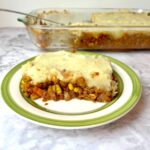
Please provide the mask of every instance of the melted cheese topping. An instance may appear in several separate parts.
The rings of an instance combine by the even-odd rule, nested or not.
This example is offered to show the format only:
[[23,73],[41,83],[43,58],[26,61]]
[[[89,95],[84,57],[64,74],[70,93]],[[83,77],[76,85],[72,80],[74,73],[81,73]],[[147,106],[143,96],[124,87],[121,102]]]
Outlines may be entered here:
[[[64,51],[60,51],[56,52],[53,52],[45,53],[37,57],[32,61],[27,62],[24,66],[23,64],[22,68],[23,74],[30,76],[32,80],[33,84],[39,83],[40,82],[44,82],[48,79],[49,80],[51,79],[52,75],[56,75],[59,79],[64,81],[69,80],[74,81],[77,77],[81,77],[81,76],[85,78],[89,87],[95,86],[106,90],[111,90],[112,77],[112,73],[113,71],[111,66],[111,62],[105,57],[104,56],[86,55],[75,53],[68,52]],[[68,71],[72,74],[71,78],[65,78],[62,73],[63,70]]]

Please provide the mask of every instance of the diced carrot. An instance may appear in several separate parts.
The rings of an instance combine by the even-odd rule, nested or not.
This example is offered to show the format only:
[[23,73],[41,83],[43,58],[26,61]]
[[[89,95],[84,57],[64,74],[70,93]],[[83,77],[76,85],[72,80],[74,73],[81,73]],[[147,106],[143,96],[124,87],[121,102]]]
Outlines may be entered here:
[[33,93],[37,94],[39,96],[43,96],[43,95],[45,91],[39,88],[35,87],[33,89]]

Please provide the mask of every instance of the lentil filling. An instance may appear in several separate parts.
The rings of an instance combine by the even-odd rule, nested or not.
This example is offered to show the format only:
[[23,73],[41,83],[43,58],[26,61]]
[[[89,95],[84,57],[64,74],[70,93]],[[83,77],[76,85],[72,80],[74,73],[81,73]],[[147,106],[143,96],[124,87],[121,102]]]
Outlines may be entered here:
[[[54,76],[52,77],[50,81],[48,81],[41,83],[35,84],[37,85],[32,84],[32,81],[30,77],[25,75],[24,75],[21,82],[21,89],[22,91],[24,96],[33,100],[40,98],[44,99],[42,100],[44,101],[53,100],[57,101],[58,100],[64,99],[65,100],[70,100],[74,98],[89,100],[101,102],[110,102],[113,98],[114,96],[115,95],[111,94],[115,92],[109,91],[105,91],[96,87],[88,87],[86,81],[83,77],[79,77],[73,82],[72,83],[70,82],[61,81]],[[113,82],[117,83],[116,82],[116,80],[113,76]],[[113,89],[116,90],[116,89],[117,88]]]

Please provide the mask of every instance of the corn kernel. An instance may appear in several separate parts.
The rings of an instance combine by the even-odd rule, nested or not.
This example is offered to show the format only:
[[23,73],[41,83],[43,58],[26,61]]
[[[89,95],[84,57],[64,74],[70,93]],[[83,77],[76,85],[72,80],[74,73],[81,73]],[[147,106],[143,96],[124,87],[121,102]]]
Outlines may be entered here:
[[89,95],[92,100],[96,99],[96,95],[94,94],[89,94]]
[[73,90],[73,86],[70,82],[68,85],[69,90]]
[[29,81],[32,79],[28,76],[25,76],[24,79],[24,81],[28,82]]
[[38,98],[39,98],[39,96],[35,94],[31,94],[30,97],[33,101],[34,100]]
[[61,88],[57,83],[55,87],[56,89],[56,93],[61,94],[62,93],[62,89]]
[[79,92],[79,88],[75,87],[74,90],[74,92],[78,93]]
[[52,91],[55,92],[56,90],[56,86],[54,84],[52,87]]
[[21,82],[21,84],[24,84],[25,83],[23,79]]

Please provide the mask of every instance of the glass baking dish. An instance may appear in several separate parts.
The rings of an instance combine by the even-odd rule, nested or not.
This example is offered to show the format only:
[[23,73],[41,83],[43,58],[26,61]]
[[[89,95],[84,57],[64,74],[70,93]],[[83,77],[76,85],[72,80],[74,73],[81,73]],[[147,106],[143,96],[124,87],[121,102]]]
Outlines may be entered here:
[[49,50],[52,49],[70,49],[74,50],[78,49],[93,50],[119,50],[142,49],[150,49],[150,15],[149,10],[137,9],[97,9],[93,8],[88,9],[38,9],[31,12],[30,14],[38,16],[46,19],[50,19],[64,24],[66,25],[60,25],[52,23],[35,18],[29,16],[18,20],[24,23],[26,27],[30,37],[33,43],[40,48]]

